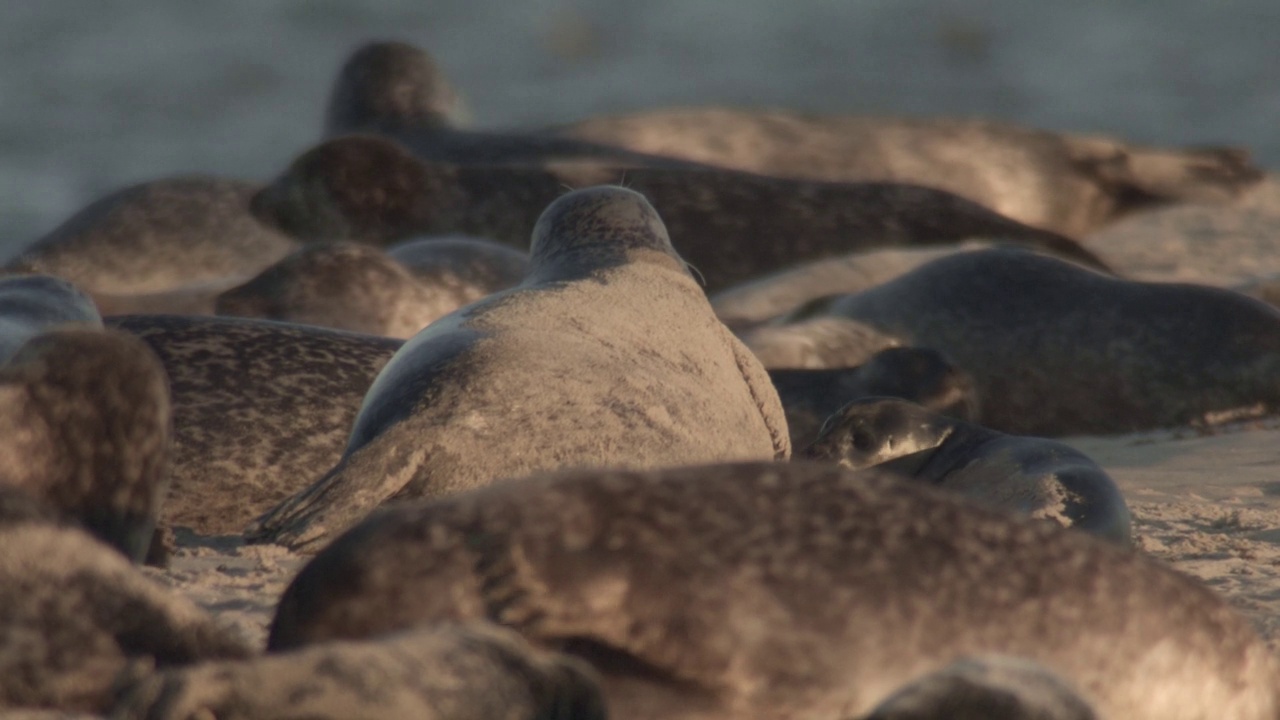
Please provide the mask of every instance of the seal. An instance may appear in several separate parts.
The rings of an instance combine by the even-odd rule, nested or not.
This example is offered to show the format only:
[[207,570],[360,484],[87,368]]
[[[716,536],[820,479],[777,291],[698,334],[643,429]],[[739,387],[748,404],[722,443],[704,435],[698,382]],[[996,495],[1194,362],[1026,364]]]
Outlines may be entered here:
[[1171,203],[1220,203],[1236,199],[1262,179],[1264,174],[1242,149],[1223,147],[1172,149],[1146,147],[1107,137],[1066,134],[979,119],[818,116],[782,111],[760,111],[719,108],[686,108],[592,119],[543,132],[552,136],[582,140],[772,176],[839,182],[887,181],[926,185],[956,193],[1022,222],[1078,237],[1134,212]]
[[518,285],[523,280],[529,269],[528,253],[485,238],[460,235],[449,235],[423,238],[390,245],[386,250],[388,255],[405,265],[416,277],[429,283],[475,287],[487,294]]
[[950,363],[937,351],[919,348],[890,348],[874,354],[862,365],[846,368],[826,369],[774,369],[767,371],[784,408],[792,446],[796,449],[806,448],[813,443],[826,420],[852,400],[870,396],[887,396],[907,399],[956,418],[974,420],[979,416],[979,402],[970,377]]
[[391,140],[370,136],[350,136],[325,142],[305,152],[252,200],[255,213],[300,240],[351,240],[381,245],[424,234],[462,233],[490,238],[524,250],[541,210],[562,194],[565,188],[620,182],[648,198],[661,214],[682,257],[700,270],[710,292],[795,263],[880,247],[952,245],[970,238],[996,238],[1045,250],[1099,268],[1106,264],[1069,238],[1016,222],[954,194],[919,186],[885,183],[843,184],[785,180],[729,171],[658,168],[618,168],[589,163],[563,163],[537,167],[514,165],[452,165],[425,162]]
[[168,486],[170,402],[166,375],[158,359],[145,345],[125,334],[97,329],[50,330],[29,340],[0,371],[0,483],[22,489],[72,519],[137,563],[145,560]]
[[790,447],[782,407],[763,367],[715,317],[703,293],[671,245],[661,219],[644,197],[625,188],[605,186],[567,193],[548,207],[533,231],[530,273],[521,285],[474,303],[436,322],[410,340],[383,369],[366,396],[342,461],[325,477],[265,515],[245,533],[251,542],[273,542],[308,551],[357,521],[383,501],[438,496],[537,471],[576,466],[647,468],[673,464],[790,457]]
[[874,709],[864,720],[935,720],[939,718],[1003,718],[1009,720],[1098,720],[1094,710],[1063,680],[1039,665],[1016,658],[988,655],[963,658],[904,687]]
[[171,525],[189,527],[202,535],[236,534],[252,519],[324,474],[339,460],[364,395],[382,367],[401,345],[400,341],[316,328],[244,319],[168,316],[130,316],[108,319],[110,325],[143,340],[160,359],[170,379],[173,413],[173,457],[170,488],[162,517]]
[[67,281],[47,275],[0,276],[0,364],[8,361],[28,340],[46,330],[63,327],[103,328],[102,321],[92,298]]
[[824,424],[816,441],[803,452],[805,458],[834,462],[851,470],[877,466],[959,494],[982,504],[1084,531],[1123,545],[1131,544],[1131,517],[1124,498],[1113,479],[1087,455],[1066,444],[1047,439],[1009,435],[938,413],[902,399],[865,398],[849,403]]
[[[798,369],[818,370],[837,369],[858,366],[868,362],[879,352],[906,344],[902,337],[884,332],[870,325],[841,317],[804,316],[797,313],[786,317],[804,319],[789,323],[761,325],[738,331],[739,337],[765,367],[771,370]],[[824,298],[819,301],[823,309],[831,300]]]
[[[214,307],[218,315],[261,318],[326,327],[397,338],[408,338],[440,317],[489,294],[518,284],[524,275],[512,278],[508,266],[514,258],[500,257],[500,265],[485,269],[485,255],[491,252],[487,246],[449,240],[432,259],[429,241],[420,241],[398,251],[414,257],[419,266],[411,270],[388,253],[371,246],[347,242],[313,243],[286,257],[247,282],[218,295]],[[521,257],[521,252],[502,246],[503,250]]]
[[[840,323],[848,322],[847,333],[896,337],[902,344],[936,349],[973,377],[982,405],[983,424],[1006,433],[1040,436],[1123,433],[1199,422],[1210,423],[1223,414],[1266,414],[1280,407],[1280,311],[1257,300],[1223,289],[1186,284],[1137,282],[1106,276],[1039,254],[1009,249],[993,249],[945,257],[868,291],[815,301],[782,319],[791,338],[803,337],[809,329],[823,339],[841,334]],[[848,359],[829,352],[824,358],[836,367],[860,363],[866,350],[853,344]]]
[[467,114],[461,97],[429,53],[407,43],[392,41],[378,41],[363,44],[351,53],[342,65],[330,91],[324,122],[324,135],[334,136],[358,132],[387,131],[416,127],[454,127],[464,125]]
[[965,656],[999,654],[1035,662],[1074,686],[1101,717],[1147,719],[1222,717],[1272,719],[1280,708],[1275,659],[1249,622],[1209,588],[1147,556],[1088,536],[994,512],[875,468],[856,472],[816,463],[748,463],[639,472],[576,471],[521,478],[452,497],[389,508],[348,531],[304,566],[281,597],[267,647],[281,650],[343,638],[361,638],[438,621],[485,619],[513,628],[535,644],[586,659],[600,672],[610,717],[860,718],[901,686]]
[[158,586],[113,549],[78,528],[40,518],[21,490],[0,484],[0,616],[0,708],[53,708],[69,712],[105,713],[111,706],[118,681],[140,666],[168,667],[208,659],[247,658],[251,652],[247,644],[189,601]]
[[571,658],[531,647],[516,633],[488,623],[439,624],[366,642],[336,642],[243,661],[211,662],[156,674],[133,686],[112,715],[119,720],[184,720],[197,717],[238,718],[301,717],[338,720],[451,720],[475,718],[606,720],[604,702],[590,666]]
[[250,199],[259,189],[259,184],[206,176],[194,176],[157,180],[127,187],[91,203],[7,262],[4,269],[11,272],[42,273],[64,278],[92,295],[129,295],[164,292],[186,284],[214,282],[228,276],[250,276],[295,249],[297,242],[261,222],[250,213]]

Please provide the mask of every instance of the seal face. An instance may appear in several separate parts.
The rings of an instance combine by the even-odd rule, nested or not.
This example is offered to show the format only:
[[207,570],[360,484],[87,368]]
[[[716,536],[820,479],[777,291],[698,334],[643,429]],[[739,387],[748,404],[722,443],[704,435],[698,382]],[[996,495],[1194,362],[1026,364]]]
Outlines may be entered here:
[[409,127],[448,127],[461,124],[466,115],[464,103],[430,53],[406,43],[381,41],[367,43],[354,50],[342,66],[331,89],[326,112],[324,132],[329,136],[365,131],[392,130]]
[[1079,529],[1125,545],[1131,543],[1131,519],[1126,503],[1113,479],[1086,455],[1065,444],[1041,438],[1011,436],[941,414],[902,399],[866,398],[845,405],[824,424],[816,441],[803,452],[806,458],[836,462],[850,470],[878,466],[960,494],[985,505]]
[[308,550],[360,518],[384,500],[441,495],[538,470],[571,466],[652,467],[666,464],[789,457],[790,449],[782,408],[763,368],[715,317],[705,297],[674,250],[658,216],[642,195],[623,188],[601,187],[574,191],[551,203],[534,229],[529,275],[520,286],[485,298],[433,323],[408,342],[384,368],[367,393],[342,461],[325,477],[263,517],[247,535]]
[[815,463],[753,463],[632,472],[566,472],[517,479],[431,502],[402,504],[372,516],[334,541],[301,570],[283,595],[271,628],[269,649],[280,650],[341,638],[369,637],[441,620],[486,619],[514,629],[535,643],[585,658],[600,672],[611,717],[858,718],[900,687],[963,656],[1000,654],[1036,663],[1070,683],[1105,718],[1273,718],[1277,710],[1276,661],[1248,623],[1208,588],[1138,553],[1074,533],[992,512],[874,469],[855,472]]

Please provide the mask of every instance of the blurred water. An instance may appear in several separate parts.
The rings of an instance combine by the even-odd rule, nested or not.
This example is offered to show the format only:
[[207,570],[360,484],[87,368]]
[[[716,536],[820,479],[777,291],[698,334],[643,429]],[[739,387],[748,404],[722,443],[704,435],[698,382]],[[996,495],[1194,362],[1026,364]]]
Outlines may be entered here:
[[26,244],[96,196],[126,184],[177,173],[204,172],[265,179],[316,138],[329,81],[345,55],[360,41],[382,37],[409,40],[432,51],[468,99],[476,122],[480,126],[527,125],[572,120],[588,114],[658,105],[720,103],[783,106],[827,112],[981,114],[1057,129],[1107,132],[1155,144],[1244,144],[1270,167],[1280,167],[1280,4],[1274,0],[1078,0],[1070,4],[1017,0],[595,0],[308,0],[153,0],[111,4],[96,0],[0,0],[0,252]]

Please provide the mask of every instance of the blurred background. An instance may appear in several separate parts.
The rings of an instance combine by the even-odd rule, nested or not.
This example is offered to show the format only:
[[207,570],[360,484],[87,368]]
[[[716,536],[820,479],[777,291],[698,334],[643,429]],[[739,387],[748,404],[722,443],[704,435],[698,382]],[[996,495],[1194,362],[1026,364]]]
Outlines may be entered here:
[[368,38],[407,40],[431,51],[465,97],[478,127],[534,126],[653,106],[721,103],[837,113],[984,115],[1052,129],[1109,133],[1152,144],[1234,144],[1249,147],[1263,164],[1280,168],[1280,3],[1275,0],[1078,0],[1067,4],[1020,0],[559,0],[136,0],[128,4],[86,0],[0,0],[0,251],[12,251],[36,238],[98,195],[131,183],[180,173],[211,173],[265,180],[317,138],[328,85],[348,51]]

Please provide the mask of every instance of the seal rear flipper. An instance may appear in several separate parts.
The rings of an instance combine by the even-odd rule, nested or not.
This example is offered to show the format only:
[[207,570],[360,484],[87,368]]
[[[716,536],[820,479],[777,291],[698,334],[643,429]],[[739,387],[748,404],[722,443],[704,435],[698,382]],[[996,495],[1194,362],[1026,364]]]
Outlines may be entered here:
[[284,501],[245,529],[246,542],[253,544],[273,543],[283,545],[294,551],[315,552],[320,545],[358,522],[385,500],[393,496],[408,483],[424,462],[425,451],[419,449],[403,452],[382,446],[393,441],[386,437],[380,437],[343,459],[338,465],[309,487]]
[[1232,201],[1265,178],[1265,173],[1250,161],[1248,151],[1227,147],[1212,147],[1177,150],[1170,150],[1125,146],[1106,141],[1080,139],[1072,149],[1072,161],[1075,166],[1111,192],[1117,205],[1116,216],[1128,211],[1171,202],[1219,203]]

